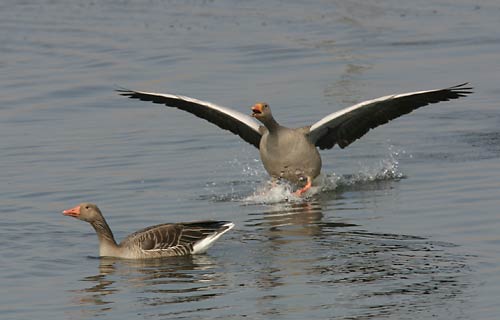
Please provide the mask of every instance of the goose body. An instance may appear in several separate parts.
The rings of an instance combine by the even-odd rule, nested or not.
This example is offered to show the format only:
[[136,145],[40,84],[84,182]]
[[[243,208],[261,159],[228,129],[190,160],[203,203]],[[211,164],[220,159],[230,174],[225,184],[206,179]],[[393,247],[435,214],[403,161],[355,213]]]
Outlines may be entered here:
[[316,147],[310,143],[307,133],[307,129],[300,130],[296,130],[284,127],[280,127],[274,131],[265,130],[262,136],[259,147],[260,156],[265,169],[272,177],[285,179],[299,185],[307,183],[307,177],[315,177],[320,174],[321,162],[321,157]]
[[113,234],[99,208],[95,204],[89,203],[83,203],[73,208],[63,211],[64,215],[73,217],[90,223],[95,230],[99,240],[99,256],[115,257],[129,259],[142,259],[159,258],[204,253],[220,236],[234,227],[233,223],[225,221],[205,221],[165,224],[161,224],[145,228],[130,235],[117,244],[114,238]]
[[[374,99],[365,101],[329,114],[310,126],[292,129],[280,125],[274,118],[269,107],[266,103],[258,103],[253,106],[251,116],[237,111],[208,102],[178,95],[128,90],[117,90],[122,95],[131,98],[165,105],[189,112],[239,136],[245,141],[253,145],[259,149],[261,159],[266,170],[274,179],[285,179],[297,184],[300,188],[296,193],[301,194],[309,189],[314,178],[320,174],[322,164],[320,155],[317,149],[329,149],[337,145],[341,148],[346,147],[372,129],[419,108],[434,103],[460,98],[472,93],[472,89],[465,84],[445,88],[389,95]],[[254,119],[258,120],[264,125],[259,125]]]

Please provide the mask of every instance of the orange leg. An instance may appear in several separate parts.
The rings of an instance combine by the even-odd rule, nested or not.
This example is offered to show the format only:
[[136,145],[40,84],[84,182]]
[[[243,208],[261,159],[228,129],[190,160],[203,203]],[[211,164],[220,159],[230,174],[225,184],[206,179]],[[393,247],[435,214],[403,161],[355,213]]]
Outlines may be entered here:
[[312,181],[310,177],[307,177],[307,182],[305,186],[304,187],[300,189],[295,192],[295,195],[300,196],[304,193],[311,188],[312,184]]

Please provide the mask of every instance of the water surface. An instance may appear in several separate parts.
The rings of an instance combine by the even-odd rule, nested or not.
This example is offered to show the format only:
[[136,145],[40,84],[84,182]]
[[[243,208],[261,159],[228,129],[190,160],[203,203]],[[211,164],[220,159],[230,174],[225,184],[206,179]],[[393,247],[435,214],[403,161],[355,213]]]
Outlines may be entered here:
[[[429,319],[497,319],[500,276],[499,215],[500,147],[498,32],[500,4],[490,0],[475,2],[442,0],[425,2],[279,1],[170,1],[85,3],[77,1],[7,1],[0,4],[0,198],[1,285],[0,314],[1,319],[220,319]],[[189,114],[118,96],[113,90],[120,87],[183,94],[248,112],[255,101],[267,101],[282,124],[299,127],[348,105],[387,94],[450,86],[467,81],[477,89],[470,97],[425,108],[375,130],[347,148],[323,151],[323,179],[313,195],[305,200],[295,199],[286,184],[270,190],[257,150],[235,136]],[[235,221],[236,228],[222,237],[206,255],[142,262],[97,258],[97,238],[88,224],[61,216],[60,212],[85,200],[99,204],[118,239],[147,225],[210,218]]]

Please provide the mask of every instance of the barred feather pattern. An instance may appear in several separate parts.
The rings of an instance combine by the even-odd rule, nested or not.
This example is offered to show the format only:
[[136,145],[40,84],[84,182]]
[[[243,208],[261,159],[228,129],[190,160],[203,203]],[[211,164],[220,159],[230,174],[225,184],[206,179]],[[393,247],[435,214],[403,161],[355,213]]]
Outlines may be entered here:
[[194,222],[156,225],[139,231],[129,236],[120,243],[119,247],[126,248],[134,255],[144,258],[151,258],[177,256],[193,254],[195,245],[200,242],[211,237],[217,238],[235,225],[226,221],[201,221],[199,222]]

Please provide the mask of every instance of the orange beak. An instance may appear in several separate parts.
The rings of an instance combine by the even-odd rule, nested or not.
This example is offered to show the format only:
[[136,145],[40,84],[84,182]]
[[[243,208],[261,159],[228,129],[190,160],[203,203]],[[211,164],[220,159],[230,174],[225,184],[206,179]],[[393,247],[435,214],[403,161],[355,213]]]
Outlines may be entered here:
[[78,218],[80,214],[80,205],[79,205],[75,207],[67,210],[62,211],[63,216],[64,215],[73,217]]
[[260,103],[256,103],[252,108],[252,116],[255,117],[258,115],[262,114],[263,105]]

